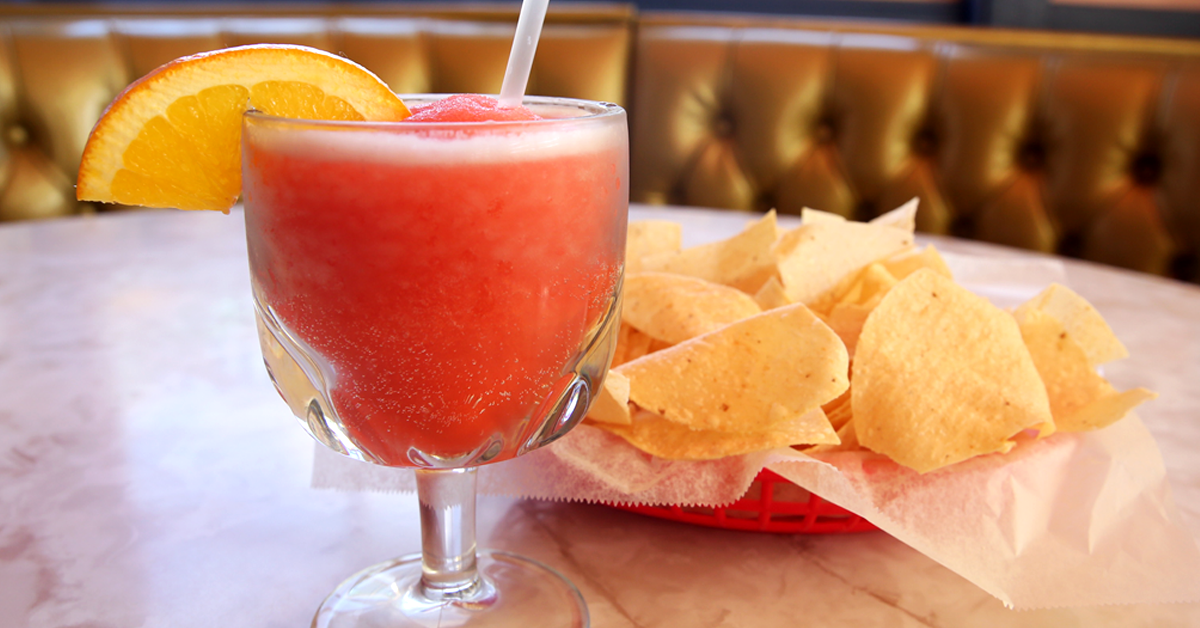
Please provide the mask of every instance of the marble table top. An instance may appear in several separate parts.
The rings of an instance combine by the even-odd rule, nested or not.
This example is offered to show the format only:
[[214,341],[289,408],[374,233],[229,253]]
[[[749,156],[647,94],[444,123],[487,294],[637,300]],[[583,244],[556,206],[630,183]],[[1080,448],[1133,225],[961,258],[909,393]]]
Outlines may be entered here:
[[[313,445],[275,393],[262,366],[254,327],[241,216],[202,212],[145,211],[0,226],[0,572],[0,628],[265,627],[307,626],[317,605],[343,578],[369,564],[420,549],[416,496],[311,489]],[[581,588],[596,628],[684,626],[931,626],[1200,626],[1200,603],[1012,611],[961,577],[883,533],[826,536],[776,535],[717,530],[655,519],[596,505],[481,497],[479,507],[480,544],[532,556],[562,571]],[[1177,503],[1194,536],[1200,537],[1200,293],[1200,287],[1075,261],[1064,261],[1068,284],[1098,306],[1133,357],[1106,367],[1105,375],[1120,389],[1144,385],[1162,396],[1137,412],[1159,443]],[[727,212],[633,207],[632,218],[664,217],[683,221],[689,244],[736,233],[748,217]],[[1029,253],[933,237],[943,251],[1028,258]]]

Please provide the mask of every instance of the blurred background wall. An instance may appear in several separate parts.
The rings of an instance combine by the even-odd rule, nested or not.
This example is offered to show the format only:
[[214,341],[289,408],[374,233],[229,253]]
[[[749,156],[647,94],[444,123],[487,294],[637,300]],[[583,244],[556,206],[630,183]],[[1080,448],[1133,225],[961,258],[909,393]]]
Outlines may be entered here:
[[1180,37],[1200,37],[1200,0],[636,0],[635,4],[642,10],[672,10],[719,11],[896,20],[929,23],[958,24],[1068,31],[1150,35]]
[[[630,0],[641,11],[698,11],[882,20],[932,24],[972,25],[1059,31],[1200,38],[1200,0]],[[40,12],[57,4],[77,6],[90,4],[76,0],[0,0],[0,13]],[[285,5],[292,10],[305,4],[305,0],[250,0],[235,3],[241,13],[249,7],[261,8],[266,13],[275,12]],[[105,0],[91,3],[98,7],[117,4],[125,8],[140,6],[159,9],[194,0]],[[446,4],[519,4],[519,0],[406,0],[419,4],[423,2]],[[592,0],[554,0],[556,4],[588,4]],[[228,4],[230,0],[213,0],[213,5]],[[361,5],[363,0],[346,0]]]
[[636,0],[635,4],[642,10],[672,10],[720,11],[895,20],[930,23],[958,24],[1068,31],[1184,37],[1200,37],[1200,0]]

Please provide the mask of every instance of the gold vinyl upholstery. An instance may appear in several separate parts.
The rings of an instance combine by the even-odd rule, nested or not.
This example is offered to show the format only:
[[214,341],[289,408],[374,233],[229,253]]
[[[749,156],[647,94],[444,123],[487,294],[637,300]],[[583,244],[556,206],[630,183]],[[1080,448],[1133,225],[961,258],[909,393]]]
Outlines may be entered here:
[[[920,229],[1078,257],[1196,281],[1200,236],[1200,41],[702,14],[638,14],[628,5],[566,3],[552,8],[528,91],[612,101],[625,105],[631,113],[631,193],[633,201],[796,213],[806,205],[858,218],[872,217],[915,196],[921,198]],[[129,82],[166,61],[186,54],[248,42],[302,43],[345,54],[377,73],[398,92],[498,92],[517,13],[517,5],[442,5],[434,3],[332,3],[236,5],[174,3],[118,5],[16,4],[0,6],[0,220],[42,218],[113,209],[76,203],[72,186],[86,135],[106,104]]]
[[1200,247],[1200,43],[943,28],[885,27],[783,20],[737,21],[670,16],[641,19],[632,92],[633,196],[636,201],[796,213],[806,206],[869,219],[915,196],[921,199],[918,228],[1047,252],[1058,252],[1144,271],[1196,279],[1195,256]]
[[[349,4],[321,14],[319,5],[302,5],[294,9],[311,13],[263,15],[237,14],[249,8],[198,6],[195,15],[181,11],[108,14],[98,7],[84,5],[47,14],[22,6],[0,8],[0,220],[44,218],[118,209],[110,205],[98,206],[74,201],[74,182],[86,137],[105,107],[130,81],[179,56],[228,46],[253,43],[294,43],[341,53],[374,71],[398,93],[499,92],[515,25],[516,8],[468,10],[439,10],[435,4],[422,14],[362,9]],[[625,103],[629,62],[634,30],[628,6],[615,5],[550,13],[528,86],[529,92]]]

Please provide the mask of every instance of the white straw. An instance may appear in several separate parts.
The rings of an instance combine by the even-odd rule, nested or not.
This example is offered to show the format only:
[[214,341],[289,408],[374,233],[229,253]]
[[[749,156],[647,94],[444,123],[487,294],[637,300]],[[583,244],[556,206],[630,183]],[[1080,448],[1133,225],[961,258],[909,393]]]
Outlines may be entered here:
[[519,106],[524,96],[542,27],[550,0],[523,0],[499,99],[500,106],[506,108]]

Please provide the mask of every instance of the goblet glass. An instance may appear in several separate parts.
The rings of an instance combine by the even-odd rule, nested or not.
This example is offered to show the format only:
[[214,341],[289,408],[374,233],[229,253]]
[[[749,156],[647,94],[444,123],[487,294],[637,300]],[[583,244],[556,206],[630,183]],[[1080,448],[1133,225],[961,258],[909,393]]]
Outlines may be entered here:
[[[329,122],[282,119],[249,112],[243,124],[243,187],[250,268],[263,355],[276,387],[313,438],[344,455],[380,465],[415,468],[421,513],[422,553],[367,568],[341,584],[319,608],[313,626],[588,625],[587,609],[577,590],[549,567],[509,553],[475,551],[475,468],[527,453],[562,436],[583,417],[611,362],[619,319],[628,201],[628,150],[625,111],[613,104],[530,96],[524,103],[543,119],[514,122]],[[410,107],[439,97],[408,96]]]

